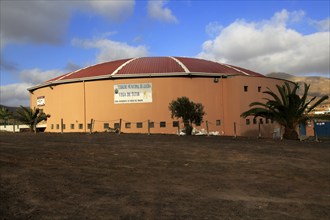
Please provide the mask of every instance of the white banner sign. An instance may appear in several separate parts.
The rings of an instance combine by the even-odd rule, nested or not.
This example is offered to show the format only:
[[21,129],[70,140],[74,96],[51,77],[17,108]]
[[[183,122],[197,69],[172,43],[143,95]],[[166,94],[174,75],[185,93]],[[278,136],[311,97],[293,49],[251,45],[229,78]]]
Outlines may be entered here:
[[44,106],[45,104],[45,96],[41,96],[37,97],[37,106]]
[[114,104],[138,103],[151,103],[152,101],[152,83],[139,83],[135,84],[120,84],[114,85]]

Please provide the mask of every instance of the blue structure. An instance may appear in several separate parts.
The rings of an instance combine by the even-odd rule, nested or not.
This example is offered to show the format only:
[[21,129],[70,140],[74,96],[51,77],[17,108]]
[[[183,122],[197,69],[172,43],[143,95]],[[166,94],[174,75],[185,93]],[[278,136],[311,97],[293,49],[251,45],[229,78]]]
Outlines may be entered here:
[[330,121],[315,121],[314,124],[315,136],[320,137],[329,137],[330,139]]

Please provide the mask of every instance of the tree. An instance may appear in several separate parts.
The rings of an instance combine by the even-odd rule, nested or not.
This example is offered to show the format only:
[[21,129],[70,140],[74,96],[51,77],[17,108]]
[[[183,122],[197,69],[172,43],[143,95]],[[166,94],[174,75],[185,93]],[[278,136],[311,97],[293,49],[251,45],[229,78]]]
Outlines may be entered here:
[[203,105],[200,103],[195,103],[189,100],[189,98],[185,97],[180,97],[182,98],[177,98],[177,100],[173,100],[173,101],[169,103],[169,109],[171,112],[171,117],[174,118],[174,117],[179,118],[177,119],[182,118],[185,128],[185,132],[187,135],[191,135],[192,131],[192,124],[199,124],[203,121],[203,117],[205,114]]
[[0,110],[0,119],[3,120],[4,123],[7,124],[8,120],[12,118],[12,114],[7,108],[3,107],[1,107]]
[[22,123],[28,125],[30,128],[31,132],[37,132],[36,128],[37,124],[41,122],[42,121],[47,120],[50,116],[41,111],[39,108],[35,108],[33,109],[20,106],[20,109],[17,110],[15,118]]
[[307,101],[307,96],[310,85],[304,84],[304,91],[302,96],[297,95],[297,90],[299,89],[299,85],[295,83],[292,89],[287,82],[283,86],[276,85],[279,95],[279,96],[268,88],[262,93],[268,94],[272,98],[264,98],[266,101],[266,103],[256,102],[252,102],[250,105],[251,109],[247,111],[242,113],[241,116],[245,118],[249,116],[262,117],[272,119],[278,123],[285,128],[283,137],[286,139],[298,139],[298,134],[296,130],[297,126],[301,123],[305,123],[309,119],[307,114],[329,97],[327,95],[323,96],[317,101],[313,105],[312,102],[317,98],[316,96],[311,99]]

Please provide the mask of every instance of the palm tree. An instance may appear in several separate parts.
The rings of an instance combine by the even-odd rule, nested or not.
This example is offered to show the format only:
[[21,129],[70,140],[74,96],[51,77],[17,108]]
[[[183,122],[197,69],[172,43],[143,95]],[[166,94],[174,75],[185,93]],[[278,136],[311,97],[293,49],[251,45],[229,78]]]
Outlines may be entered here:
[[0,110],[0,119],[3,120],[4,123],[7,124],[8,120],[12,118],[12,114],[7,108],[3,107],[1,107]]
[[278,123],[285,128],[283,137],[286,139],[298,139],[298,134],[296,130],[297,126],[301,123],[305,123],[308,119],[307,114],[320,104],[329,97],[327,95],[323,96],[317,101],[313,104],[311,104],[316,98],[316,96],[309,100],[306,100],[308,92],[310,85],[304,84],[304,92],[302,96],[297,95],[297,91],[299,86],[296,82],[292,89],[286,81],[285,85],[280,86],[276,85],[279,95],[279,96],[268,88],[263,93],[270,95],[272,99],[268,98],[264,98],[266,101],[266,103],[256,102],[252,102],[250,105],[251,109],[247,111],[242,113],[241,116],[245,118],[249,116],[262,117],[272,119]]
[[28,125],[30,128],[31,132],[35,132],[36,134],[36,125],[40,122],[47,119],[51,115],[48,115],[43,112],[38,108],[33,108],[35,109],[28,108],[21,106],[20,105],[20,109],[17,109],[15,118],[22,123]]

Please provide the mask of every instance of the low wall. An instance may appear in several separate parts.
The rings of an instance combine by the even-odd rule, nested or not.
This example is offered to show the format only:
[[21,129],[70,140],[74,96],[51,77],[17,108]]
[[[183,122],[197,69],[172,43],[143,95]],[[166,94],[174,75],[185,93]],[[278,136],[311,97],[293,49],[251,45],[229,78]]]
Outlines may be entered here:
[[26,125],[0,125],[0,131],[15,132],[19,132],[20,130],[21,129],[25,129],[30,127]]

